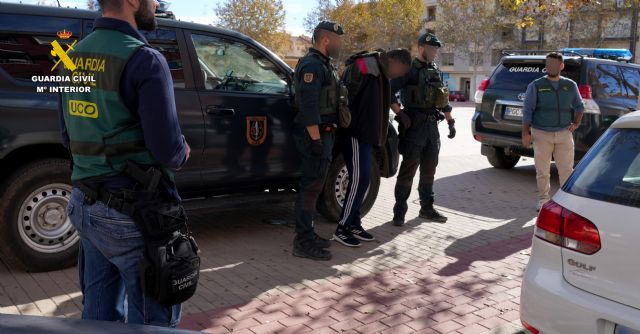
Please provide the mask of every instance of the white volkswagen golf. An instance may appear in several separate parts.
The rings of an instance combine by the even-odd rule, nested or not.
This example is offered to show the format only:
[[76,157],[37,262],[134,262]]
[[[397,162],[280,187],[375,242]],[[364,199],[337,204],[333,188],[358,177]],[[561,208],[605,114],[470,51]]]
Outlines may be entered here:
[[618,119],[583,159],[565,185],[541,211],[537,220],[532,248],[532,254],[523,279],[521,298],[521,321],[530,333],[569,334],[640,334],[640,112],[635,112]]

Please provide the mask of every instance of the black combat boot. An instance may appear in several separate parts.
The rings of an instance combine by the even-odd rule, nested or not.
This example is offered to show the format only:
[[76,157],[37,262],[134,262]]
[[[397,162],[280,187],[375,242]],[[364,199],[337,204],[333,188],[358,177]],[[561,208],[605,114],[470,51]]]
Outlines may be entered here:
[[330,240],[323,238],[318,235],[314,232],[313,235],[313,240],[318,247],[323,248],[330,248],[331,244]]
[[331,253],[317,245],[316,241],[314,239],[314,233],[309,235],[296,235],[293,242],[293,248],[292,255],[299,257],[308,258],[314,260],[326,261],[331,259],[332,257]]
[[434,201],[435,195],[433,191],[433,185],[426,184],[422,184],[418,186],[419,195],[420,199],[421,209],[419,213],[419,217],[430,221],[442,223],[447,223],[448,218],[437,211],[434,207]]
[[407,201],[409,197],[411,191],[411,187],[407,187],[395,186],[395,196],[396,202],[393,209],[394,215],[392,223],[396,226],[403,226],[405,222],[405,216],[408,209]]

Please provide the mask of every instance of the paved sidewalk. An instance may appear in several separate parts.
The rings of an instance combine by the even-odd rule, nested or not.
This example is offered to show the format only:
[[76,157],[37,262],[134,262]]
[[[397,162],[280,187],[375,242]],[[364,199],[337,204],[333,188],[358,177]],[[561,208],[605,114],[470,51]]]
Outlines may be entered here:
[[[280,289],[272,293],[267,293],[247,303],[224,307],[185,316],[180,327],[212,333],[302,333],[306,332],[321,333],[372,333],[376,332],[391,333],[483,333],[520,319],[518,313],[521,274],[529,258],[528,249],[531,239],[531,233],[525,233],[515,237],[447,256],[439,256],[381,271],[363,277],[329,277],[320,281],[305,282],[308,287],[298,290]],[[511,254],[498,261],[497,254]]]
[[[394,179],[383,179],[377,203],[362,223],[378,240],[353,250],[334,243],[331,249],[335,257],[329,262],[316,262],[294,257],[290,254],[293,231],[291,226],[270,224],[278,220],[293,221],[293,204],[288,204],[219,213],[191,212],[192,227],[202,251],[202,271],[197,294],[184,305],[181,327],[216,333],[303,333],[381,332],[394,333],[481,333],[508,328],[513,331],[518,322],[520,280],[527,261],[536,213],[535,170],[531,159],[523,160],[514,170],[496,170],[479,153],[479,144],[473,141],[469,127],[472,108],[455,108],[459,136],[450,141],[445,135],[446,125],[442,126],[442,153],[435,186],[438,208],[450,218],[447,224],[426,223],[414,218],[418,213],[417,190],[412,193],[407,226],[399,227],[391,226]],[[49,273],[30,274],[8,268],[0,263],[0,313],[79,317],[82,304],[75,268]],[[319,235],[330,236],[335,226],[320,219],[316,224]]]

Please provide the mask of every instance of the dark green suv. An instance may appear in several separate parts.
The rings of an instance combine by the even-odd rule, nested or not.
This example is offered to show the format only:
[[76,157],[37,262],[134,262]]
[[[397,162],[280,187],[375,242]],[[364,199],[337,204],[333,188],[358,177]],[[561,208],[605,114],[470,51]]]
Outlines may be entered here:
[[[472,120],[472,129],[474,138],[482,143],[481,152],[495,168],[512,169],[522,156],[534,157],[532,147],[523,147],[521,137],[523,103],[527,86],[536,79],[545,75],[545,51],[538,55],[521,55],[509,54],[502,58],[501,62],[494,70],[490,77],[482,82],[475,95],[476,111]],[[585,114],[580,128],[574,133],[576,160],[579,160],[616,119],[625,114],[638,109],[640,82],[640,65],[597,58],[581,56],[570,53],[565,55],[565,69],[561,74],[573,80],[578,84],[580,92],[585,104]]]

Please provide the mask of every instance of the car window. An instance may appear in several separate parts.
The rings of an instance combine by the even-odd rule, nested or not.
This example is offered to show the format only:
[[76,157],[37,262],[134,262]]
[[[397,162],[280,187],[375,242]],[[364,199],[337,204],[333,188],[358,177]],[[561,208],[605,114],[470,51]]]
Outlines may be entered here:
[[173,81],[174,88],[185,88],[185,82],[183,64],[180,54],[180,50],[179,50],[176,31],[161,28],[153,31],[141,31],[151,46],[163,54],[167,61]]
[[623,66],[621,67],[623,83],[626,88],[629,97],[637,99],[639,95],[640,83],[640,71],[636,68]]
[[45,16],[47,17],[32,15],[0,14],[0,32],[40,33],[55,35],[59,31],[65,30],[71,32],[78,37],[81,31],[81,20],[79,19],[55,17]]
[[285,74],[270,60],[263,55],[256,49],[243,43],[216,37],[192,34],[192,37],[206,90],[222,90],[248,92],[266,94],[288,94],[288,87]]
[[[501,63],[496,69],[490,79],[488,88],[497,89],[501,89],[521,91],[526,91],[528,85],[535,80],[547,74],[546,73],[545,65],[542,63],[537,64],[527,63]],[[579,66],[570,64],[566,64],[562,75],[579,83]]]
[[[63,18],[49,17],[45,18],[38,16],[0,14],[0,68],[17,80],[31,81],[31,77],[35,75],[51,75],[55,62],[51,53],[52,47],[50,43],[56,39],[65,50],[75,41],[80,34],[81,26],[81,20]],[[73,34],[69,39],[58,38],[57,33],[64,30]]]
[[593,97],[603,99],[621,97],[626,97],[626,88],[623,86],[619,71],[618,70],[618,66],[612,65],[600,64],[596,66],[595,72],[590,69],[589,79],[592,89]]
[[567,192],[579,196],[629,206],[640,207],[640,129],[609,129],[592,150],[585,156],[570,179],[563,188]]

